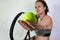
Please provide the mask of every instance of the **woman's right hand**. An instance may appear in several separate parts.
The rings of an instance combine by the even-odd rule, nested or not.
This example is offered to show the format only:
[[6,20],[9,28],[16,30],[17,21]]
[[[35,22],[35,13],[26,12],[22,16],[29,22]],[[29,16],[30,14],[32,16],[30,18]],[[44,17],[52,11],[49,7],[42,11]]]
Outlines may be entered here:
[[34,27],[32,27],[25,22],[21,20],[18,20],[18,23],[21,25],[23,25],[21,26],[27,30],[31,31],[34,30]]

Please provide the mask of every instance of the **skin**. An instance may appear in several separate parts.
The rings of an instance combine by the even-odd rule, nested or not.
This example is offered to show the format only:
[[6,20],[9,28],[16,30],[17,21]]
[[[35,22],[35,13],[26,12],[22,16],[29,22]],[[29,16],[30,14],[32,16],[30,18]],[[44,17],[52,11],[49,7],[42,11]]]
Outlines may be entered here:
[[[23,25],[21,26],[27,30],[32,31],[36,29],[36,28],[41,29],[52,29],[52,24],[53,26],[52,22],[52,18],[49,16],[45,14],[46,6],[45,8],[41,2],[36,2],[38,3],[35,3],[36,15],[38,20],[36,24],[34,24],[30,21],[28,20],[25,22],[21,20],[18,20],[18,23],[21,25]],[[41,36],[36,35],[31,38],[34,40],[49,40],[49,37]]]

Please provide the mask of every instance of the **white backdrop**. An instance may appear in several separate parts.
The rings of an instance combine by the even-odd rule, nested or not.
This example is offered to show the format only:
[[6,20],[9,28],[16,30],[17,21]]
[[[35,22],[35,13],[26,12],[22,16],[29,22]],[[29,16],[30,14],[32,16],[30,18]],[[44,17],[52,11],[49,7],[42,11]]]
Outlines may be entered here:
[[[9,38],[9,30],[10,30],[10,27],[12,22],[14,18],[18,13],[22,11],[31,11],[35,13],[35,9],[34,9],[34,2],[35,2],[35,0],[0,0],[0,40],[10,40],[10,38]],[[52,32],[51,32],[50,40],[60,40],[60,31],[59,30],[60,30],[60,22],[59,22],[59,19],[60,19],[59,17],[60,17],[60,0],[45,0],[46,1],[50,11],[49,12],[48,15],[50,15],[52,18],[53,19],[53,28],[52,28]],[[23,36],[21,36],[22,34],[20,30],[23,29],[22,31],[23,33],[27,31],[24,31],[25,29],[23,29],[22,27],[20,27],[20,25],[17,22],[15,27],[15,30],[14,30],[14,37],[15,37],[15,40],[21,40],[22,38],[25,34],[23,34]],[[33,32],[31,35],[33,35],[35,33]],[[24,31],[24,32],[23,32]],[[18,35],[17,35],[18,34]],[[20,38],[21,37],[21,38]]]

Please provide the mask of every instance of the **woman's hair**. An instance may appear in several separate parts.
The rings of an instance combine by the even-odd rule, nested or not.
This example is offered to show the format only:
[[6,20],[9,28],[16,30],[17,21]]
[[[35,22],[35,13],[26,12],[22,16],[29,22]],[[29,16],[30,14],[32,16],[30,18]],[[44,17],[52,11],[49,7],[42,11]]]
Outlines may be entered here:
[[49,12],[49,11],[48,7],[45,1],[43,0],[37,0],[36,3],[39,2],[41,2],[42,3],[44,7],[46,7],[45,13],[47,16],[47,12]]

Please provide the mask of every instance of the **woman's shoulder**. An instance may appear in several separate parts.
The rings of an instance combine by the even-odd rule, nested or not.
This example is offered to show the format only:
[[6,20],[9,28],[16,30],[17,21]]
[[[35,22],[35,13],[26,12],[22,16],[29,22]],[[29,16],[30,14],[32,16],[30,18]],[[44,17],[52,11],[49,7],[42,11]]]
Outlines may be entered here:
[[52,20],[51,16],[47,15],[46,18],[50,20]]
[[52,18],[48,15],[46,17],[46,21],[52,22]]

